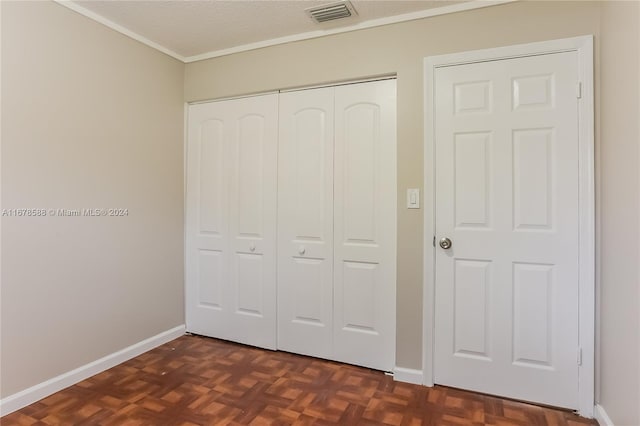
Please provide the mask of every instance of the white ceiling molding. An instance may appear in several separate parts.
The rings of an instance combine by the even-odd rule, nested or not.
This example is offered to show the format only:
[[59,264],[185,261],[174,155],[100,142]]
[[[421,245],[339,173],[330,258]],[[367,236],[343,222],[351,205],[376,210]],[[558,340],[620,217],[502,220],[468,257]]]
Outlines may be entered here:
[[52,0],[57,3],[133,39],[168,55],[184,63],[189,63],[223,56],[287,43],[317,38],[325,36],[415,20],[488,7],[515,2],[520,0],[475,0],[403,14],[370,20],[349,26],[324,30],[320,30],[291,35],[232,47],[225,49],[216,50],[201,54],[190,56],[183,56],[149,39],[71,1],[67,0]]
[[186,64],[186,58],[171,50],[140,35],[106,18],[83,7],[69,0],[52,0],[60,5],[72,10],[105,26],[120,33],[170,56]]
[[426,18],[436,16],[477,9],[509,3],[515,2],[520,0],[473,0],[473,1],[404,14],[372,20],[350,26],[327,30],[321,30],[277,38],[269,40],[237,46],[232,48],[208,52],[200,55],[189,56],[184,58],[185,63],[194,62],[251,50],[282,44],[316,38],[336,34],[360,30],[380,26]]

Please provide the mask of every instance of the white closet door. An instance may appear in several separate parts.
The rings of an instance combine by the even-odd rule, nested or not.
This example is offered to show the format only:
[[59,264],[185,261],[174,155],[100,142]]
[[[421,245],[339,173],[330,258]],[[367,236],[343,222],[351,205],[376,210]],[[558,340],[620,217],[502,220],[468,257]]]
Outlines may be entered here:
[[383,370],[393,370],[395,361],[396,253],[396,86],[395,79],[375,82],[342,86],[335,88],[335,125],[334,274],[334,353],[337,360]]
[[277,94],[195,105],[189,107],[187,179],[186,278],[187,329],[191,332],[272,349],[276,347],[276,215],[277,171]]
[[333,258],[333,96],[334,88],[323,88],[282,94],[280,98],[280,119],[278,172],[278,348],[287,351],[331,359],[332,352]]

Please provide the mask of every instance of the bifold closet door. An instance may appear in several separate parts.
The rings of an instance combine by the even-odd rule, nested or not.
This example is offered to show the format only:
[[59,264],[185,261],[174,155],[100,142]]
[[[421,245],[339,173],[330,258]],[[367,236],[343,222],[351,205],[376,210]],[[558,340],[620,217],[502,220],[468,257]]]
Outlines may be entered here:
[[280,119],[278,170],[278,349],[325,358],[332,358],[333,256],[333,144],[334,88],[330,87],[280,94]]
[[397,207],[396,162],[396,80],[385,80],[373,82],[340,86],[335,89],[334,220],[334,359],[390,372],[395,366],[396,298],[396,211]]
[[280,97],[279,175],[278,184],[278,349],[336,360],[383,370],[393,370],[395,361],[396,209],[396,98],[395,79],[286,93]]
[[278,96],[274,94],[241,99],[190,105],[188,118],[186,216],[186,295],[187,331],[272,349],[276,348],[276,236]]

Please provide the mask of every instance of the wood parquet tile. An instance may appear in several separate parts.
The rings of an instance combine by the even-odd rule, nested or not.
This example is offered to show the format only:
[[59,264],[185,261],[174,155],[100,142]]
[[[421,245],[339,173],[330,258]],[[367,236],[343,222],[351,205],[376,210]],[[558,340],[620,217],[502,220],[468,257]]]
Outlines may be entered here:
[[381,372],[282,352],[273,352],[198,336],[184,336],[79,383],[0,419],[1,426],[79,426],[86,425],[117,426],[300,425],[387,425],[402,426],[425,425],[539,425],[562,426],[594,425],[598,423],[567,412],[439,386],[430,388],[398,382]]

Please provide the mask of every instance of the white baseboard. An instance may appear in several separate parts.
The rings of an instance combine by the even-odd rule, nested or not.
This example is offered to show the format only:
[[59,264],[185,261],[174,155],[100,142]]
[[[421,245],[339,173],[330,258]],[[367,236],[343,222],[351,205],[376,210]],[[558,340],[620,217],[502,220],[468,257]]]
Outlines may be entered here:
[[0,416],[6,415],[40,400],[52,394],[115,366],[163,344],[179,337],[185,333],[185,326],[181,325],[163,332],[116,352],[80,367],[55,377],[14,394],[0,400]]
[[594,415],[596,420],[600,426],[614,426],[614,424],[609,417],[605,410],[601,405],[597,404],[594,407]]
[[394,381],[406,382],[407,383],[422,385],[423,379],[423,374],[422,370],[412,369],[399,367],[395,367],[394,372]]

